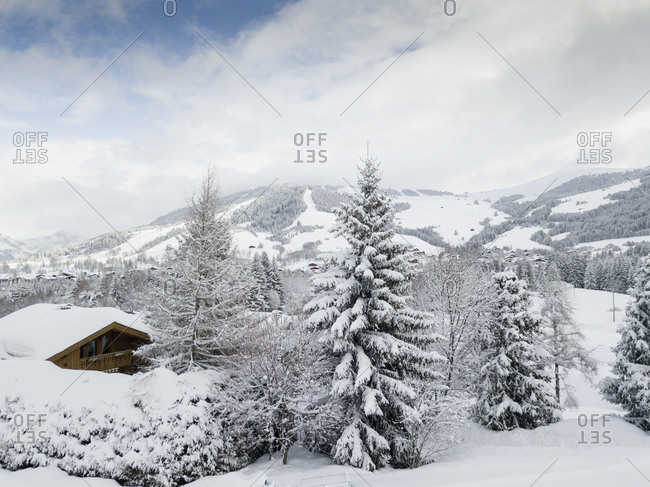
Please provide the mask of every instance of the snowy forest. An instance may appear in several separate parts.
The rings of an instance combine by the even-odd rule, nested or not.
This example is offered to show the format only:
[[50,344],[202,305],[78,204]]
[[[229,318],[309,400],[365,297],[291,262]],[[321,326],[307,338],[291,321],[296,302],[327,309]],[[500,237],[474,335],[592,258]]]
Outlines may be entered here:
[[293,444],[329,456],[335,463],[370,471],[384,468],[413,469],[436,461],[445,452],[459,445],[458,430],[472,421],[494,431],[530,430],[560,421],[562,410],[576,405],[577,399],[565,379],[575,371],[593,381],[599,367],[575,322],[568,298],[569,286],[632,293],[616,351],[615,375],[600,385],[603,396],[629,412],[630,421],[643,430],[650,430],[650,262],[644,252],[587,256],[580,253],[556,253],[537,261],[523,257],[503,260],[490,253],[452,247],[435,258],[413,253],[398,232],[391,195],[381,189],[381,169],[375,159],[365,157],[359,167],[357,186],[351,197],[334,202],[320,194],[320,205],[338,204],[333,234],[346,240],[348,249],[333,255],[314,272],[286,271],[264,252],[256,252],[249,261],[238,256],[232,240],[232,220],[217,216],[222,203],[214,169],[209,169],[189,203],[177,249],[170,249],[163,266],[65,276],[54,280],[18,280],[4,287],[0,300],[2,315],[38,302],[70,303],[87,307],[110,306],[145,317],[152,330],[151,342],[136,351],[144,366],[136,375],[139,386],[172,372],[180,381],[168,408],[161,408],[145,392],[133,393],[128,411],[73,413],[60,404],[51,405],[40,443],[16,442],[14,416],[28,407],[20,396],[5,396],[0,408],[0,465],[9,471],[53,464],[72,475],[112,478],[123,484],[173,486],[240,469],[265,455],[290,464]]

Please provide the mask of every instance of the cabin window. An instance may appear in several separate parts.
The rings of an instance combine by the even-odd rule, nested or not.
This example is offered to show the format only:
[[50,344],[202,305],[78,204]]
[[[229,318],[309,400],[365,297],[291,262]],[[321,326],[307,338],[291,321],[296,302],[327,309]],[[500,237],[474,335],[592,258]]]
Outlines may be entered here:
[[88,356],[91,357],[96,355],[96,345],[95,340],[93,340],[89,342],[88,349]]
[[102,337],[102,354],[107,353],[108,353],[109,343],[108,338],[109,337],[105,335],[103,336]]

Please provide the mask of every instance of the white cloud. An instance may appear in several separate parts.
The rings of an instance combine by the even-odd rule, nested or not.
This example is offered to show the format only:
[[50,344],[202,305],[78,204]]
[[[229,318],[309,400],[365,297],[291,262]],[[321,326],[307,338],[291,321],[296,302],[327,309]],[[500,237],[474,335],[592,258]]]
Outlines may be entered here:
[[[144,223],[178,206],[210,160],[217,165],[225,191],[266,185],[279,175],[281,181],[342,184],[341,176],[354,179],[354,167],[370,142],[371,151],[381,159],[387,185],[470,191],[513,185],[575,164],[578,153],[575,138],[578,131],[603,130],[614,132],[614,164],[624,167],[646,166],[650,148],[646,139],[650,101],[638,105],[626,118],[622,115],[650,88],[644,27],[650,19],[650,8],[644,0],[617,5],[611,2],[581,0],[576,2],[459,0],[456,17],[446,17],[436,1],[323,2],[308,0],[285,5],[275,16],[254,24],[224,45],[201,19],[184,25],[184,33],[198,29],[281,114],[280,118],[198,35],[189,50],[171,51],[155,42],[151,31],[134,44],[61,118],[58,114],[89,84],[140,31],[126,1],[95,11],[121,26],[103,53],[76,53],[59,27],[51,45],[36,43],[27,50],[0,48],[0,66],[10,66],[0,83],[0,101],[7,109],[0,120],[0,135],[8,146],[0,172],[0,206],[12,208],[0,224],[0,233],[22,236],[64,230],[74,233],[109,230],[61,180],[69,177],[120,228]],[[50,163],[37,167],[18,167],[9,163],[11,134],[18,130],[48,130]],[[327,164],[293,164],[296,149],[292,141],[294,132],[327,132]],[[478,35],[477,30],[563,115],[559,117]],[[424,30],[424,35],[341,116],[341,112]],[[61,15],[58,7],[40,10],[29,6],[44,26]],[[93,15],[91,10],[66,21],[72,23]],[[36,201],[46,196],[48,205]]]

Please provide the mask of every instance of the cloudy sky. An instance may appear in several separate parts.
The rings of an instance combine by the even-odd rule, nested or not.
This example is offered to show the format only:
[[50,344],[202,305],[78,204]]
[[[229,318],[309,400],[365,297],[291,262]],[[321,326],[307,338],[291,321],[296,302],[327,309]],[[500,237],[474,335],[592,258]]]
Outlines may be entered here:
[[[89,206],[89,202],[118,229],[143,224],[182,205],[208,164],[215,164],[224,193],[285,182],[341,185],[355,177],[355,166],[367,148],[382,161],[386,185],[395,188],[427,188],[466,192],[512,186],[558,170],[577,168],[579,132],[611,132],[612,167],[635,168],[650,165],[650,93],[650,22],[650,3],[646,0],[493,0],[419,1],[242,0],[235,2],[199,0],[0,1],[0,234],[21,238],[58,232],[87,237],[111,230]],[[298,148],[304,161],[309,149],[324,150],[327,162],[295,163]],[[319,147],[317,140],[307,145],[306,133],[326,134]],[[16,163],[34,156],[48,162],[31,164]]]

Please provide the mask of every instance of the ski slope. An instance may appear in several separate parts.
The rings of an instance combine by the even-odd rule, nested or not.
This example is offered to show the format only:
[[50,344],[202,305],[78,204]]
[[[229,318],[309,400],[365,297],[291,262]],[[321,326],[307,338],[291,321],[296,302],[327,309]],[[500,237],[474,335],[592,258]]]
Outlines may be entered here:
[[[272,239],[272,233],[257,231],[253,232],[249,229],[240,227],[236,228],[233,237],[234,242],[242,256],[251,257],[256,253],[264,251],[272,258],[278,258],[282,255],[286,256],[302,251],[310,245],[317,246],[318,254],[331,254],[339,252],[348,247],[346,240],[331,233],[331,229],[335,226],[336,222],[335,214],[318,210],[312,198],[312,189],[306,188],[303,198],[307,208],[283,231],[288,239],[288,243],[281,244],[277,241]],[[410,248],[419,250],[429,255],[438,255],[441,249],[416,237],[408,235],[396,235],[395,240],[406,245]],[[306,268],[312,259],[296,257],[283,264],[284,268],[293,270]],[[425,222],[418,226],[426,226]],[[282,253],[278,250],[281,245]]]
[[396,213],[396,224],[406,228],[419,228],[433,226],[445,241],[454,245],[459,245],[481,231],[483,227],[480,222],[489,219],[491,225],[496,225],[506,220],[508,215],[490,207],[490,203],[480,200],[475,204],[475,199],[464,195],[422,195],[420,196],[402,196],[395,198],[395,202],[408,203],[411,208]]
[[576,195],[563,199],[560,204],[552,208],[551,212],[555,214],[577,213],[590,211],[606,204],[614,202],[608,197],[618,192],[628,191],[640,185],[640,179],[635,180],[626,182],[603,189],[576,194]]

